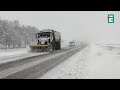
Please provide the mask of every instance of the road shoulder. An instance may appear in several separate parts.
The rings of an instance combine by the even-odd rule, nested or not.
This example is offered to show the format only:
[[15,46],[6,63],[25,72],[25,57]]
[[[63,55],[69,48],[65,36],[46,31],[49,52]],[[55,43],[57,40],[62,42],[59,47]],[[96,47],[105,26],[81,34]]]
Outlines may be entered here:
[[85,69],[86,58],[87,52],[86,54],[87,50],[88,47],[87,47],[83,49],[72,56],[68,59],[62,63],[60,64],[56,67],[48,72],[43,76],[38,79],[69,79],[84,78],[85,76],[87,71]]

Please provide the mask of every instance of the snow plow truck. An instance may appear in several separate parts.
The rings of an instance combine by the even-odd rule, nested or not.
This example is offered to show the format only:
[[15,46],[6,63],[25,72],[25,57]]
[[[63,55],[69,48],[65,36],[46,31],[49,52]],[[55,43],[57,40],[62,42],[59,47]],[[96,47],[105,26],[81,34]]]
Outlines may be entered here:
[[37,33],[36,34],[35,36],[37,40],[37,43],[32,45],[30,45],[31,51],[34,52],[34,51],[37,52],[35,51],[40,52],[46,51],[49,52],[53,52],[55,50],[60,50],[61,48],[61,33],[60,32],[49,29],[43,29],[43,30]]

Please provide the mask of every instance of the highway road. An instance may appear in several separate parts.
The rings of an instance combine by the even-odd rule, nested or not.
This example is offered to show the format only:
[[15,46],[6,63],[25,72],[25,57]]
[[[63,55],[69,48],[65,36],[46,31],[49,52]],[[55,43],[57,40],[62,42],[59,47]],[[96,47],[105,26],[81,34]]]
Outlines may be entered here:
[[23,58],[19,60],[14,61],[6,63],[0,64],[0,79],[36,79],[42,76],[47,72],[52,69],[56,66],[58,65],[69,58],[76,53],[84,48],[86,46],[81,46],[83,47],[66,48],[64,48],[59,51],[55,51],[52,53],[48,53],[35,56]]

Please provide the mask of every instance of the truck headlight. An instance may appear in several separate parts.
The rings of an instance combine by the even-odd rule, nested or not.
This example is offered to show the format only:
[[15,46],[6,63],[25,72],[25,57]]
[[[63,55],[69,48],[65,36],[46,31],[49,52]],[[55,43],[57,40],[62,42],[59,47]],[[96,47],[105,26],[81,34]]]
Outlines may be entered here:
[[45,42],[41,42],[41,44],[45,44]]

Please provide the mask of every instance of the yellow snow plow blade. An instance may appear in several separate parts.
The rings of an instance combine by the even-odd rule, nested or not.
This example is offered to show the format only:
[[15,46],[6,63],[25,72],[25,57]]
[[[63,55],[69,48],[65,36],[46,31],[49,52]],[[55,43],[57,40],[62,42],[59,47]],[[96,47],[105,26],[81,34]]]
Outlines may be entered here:
[[30,47],[46,47],[50,45],[48,45],[30,45]]

